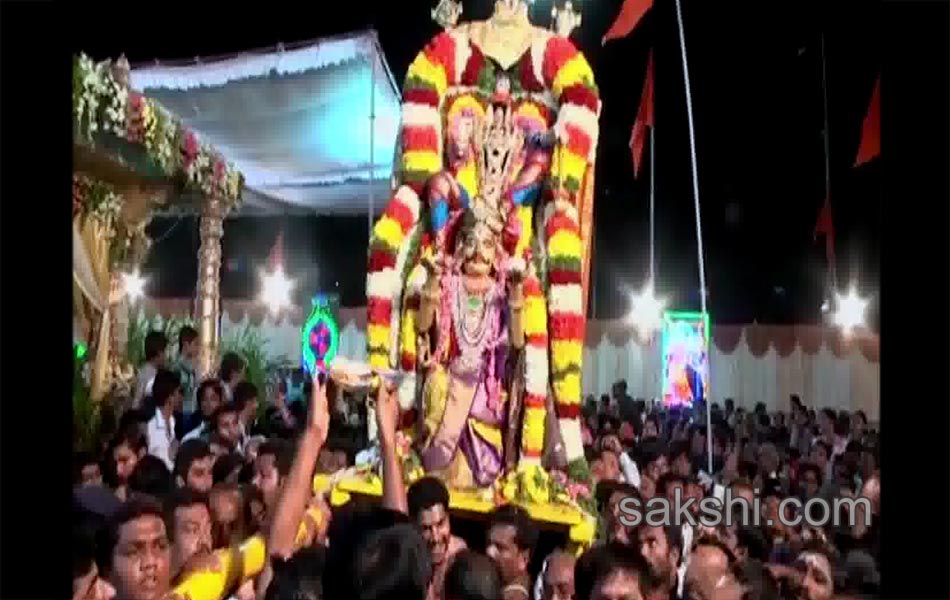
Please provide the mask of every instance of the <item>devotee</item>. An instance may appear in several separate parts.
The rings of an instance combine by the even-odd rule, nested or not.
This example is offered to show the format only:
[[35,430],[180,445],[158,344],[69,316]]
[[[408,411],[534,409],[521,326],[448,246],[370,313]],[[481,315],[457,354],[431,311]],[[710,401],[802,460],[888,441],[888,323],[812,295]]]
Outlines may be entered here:
[[242,381],[233,389],[233,401],[237,406],[241,407],[240,419],[242,446],[246,445],[248,439],[252,436],[261,434],[262,430],[258,422],[258,410],[259,404],[257,387],[252,383],[248,381]]
[[72,591],[72,600],[114,600],[117,591],[109,582],[102,578],[95,560],[95,550],[94,545],[90,539],[83,535],[74,535],[72,549],[73,560]]
[[537,531],[529,516],[522,508],[512,505],[505,505],[495,509],[490,519],[486,547],[486,554],[497,563],[501,571],[504,587],[503,592],[504,600],[525,600],[529,598],[530,580],[528,570],[533,550],[537,540]]
[[176,456],[174,473],[176,485],[181,488],[187,488],[199,493],[207,494],[213,486],[213,470],[214,458],[207,443],[199,439],[192,439],[182,443]]
[[171,571],[174,579],[187,570],[186,566],[197,556],[209,554],[213,547],[211,516],[207,497],[189,489],[178,489],[166,501],[166,521],[172,544],[171,561]]
[[133,426],[119,431],[112,441],[107,451],[106,470],[106,482],[115,492],[117,497],[124,502],[127,498],[127,491],[128,481],[139,461],[146,454],[146,443],[145,436],[140,433],[137,427]]
[[560,549],[555,551],[547,558],[541,578],[542,582],[541,600],[571,600],[575,597],[574,572],[576,561],[574,556]]
[[219,548],[228,547],[243,541],[246,525],[244,502],[241,490],[237,484],[223,484],[214,486],[209,495],[209,505],[211,513],[213,548]]
[[433,577],[427,597],[431,600],[441,599],[442,583],[447,569],[454,555],[467,548],[465,542],[452,534],[449,513],[449,492],[441,481],[433,477],[425,477],[410,485],[407,496],[408,510],[410,518],[419,528],[423,538],[427,544],[433,561]]
[[725,544],[714,537],[703,536],[699,539],[692,551],[690,563],[686,573],[684,590],[687,599],[731,600],[743,600],[745,591],[736,574],[734,556]]
[[642,583],[646,570],[642,557],[625,546],[616,544],[593,547],[580,557],[575,568],[575,585],[577,599],[602,600],[643,600],[644,596]]
[[88,452],[80,452],[74,455],[74,474],[73,481],[74,485],[88,486],[93,485],[102,485],[103,479],[99,462],[93,454]]
[[469,551],[465,549],[456,555],[446,573],[444,585],[444,600],[502,600],[502,578],[497,564],[485,555]]
[[246,362],[238,354],[231,352],[227,352],[222,358],[219,375],[222,386],[223,398],[225,402],[230,403],[233,399],[233,394],[234,390],[239,383],[244,380],[246,371]]
[[183,395],[183,401],[178,423],[179,427],[185,427],[185,418],[190,418],[197,409],[197,379],[195,363],[197,359],[200,347],[198,331],[187,325],[180,329],[178,339],[178,356],[173,369],[179,376]]
[[225,446],[229,452],[236,452],[240,454],[243,450],[241,446],[241,424],[240,417],[242,407],[238,406],[236,402],[229,402],[221,405],[216,412],[212,420],[214,427],[213,431],[217,436],[214,441]]
[[294,456],[293,448],[287,441],[276,439],[265,443],[259,448],[252,483],[262,494],[266,511],[269,517],[273,515],[281,488],[290,472]]
[[683,552],[682,529],[674,525],[656,526],[647,525],[644,521],[637,530],[637,544],[640,553],[648,567],[648,572],[655,584],[654,588],[660,596],[669,597],[676,593],[679,582],[678,570]]
[[178,443],[175,436],[175,420],[174,413],[180,405],[182,397],[180,379],[173,372],[162,369],[156,373],[152,389],[152,398],[155,408],[155,412],[147,427],[148,451],[149,455],[155,456],[164,462],[170,472],[174,467],[174,458],[177,451]]
[[183,436],[182,441],[199,438],[207,441],[213,428],[211,422],[215,413],[222,403],[222,385],[218,380],[210,379],[202,382],[199,386],[196,393],[198,404],[198,410],[189,417],[189,431]]
[[159,369],[165,366],[165,357],[168,341],[164,333],[156,330],[147,333],[144,342],[145,362],[137,372],[135,390],[132,408],[137,409],[143,408],[144,399],[152,394],[153,381]]
[[111,519],[103,534],[97,551],[101,558],[100,565],[108,581],[117,591],[116,597],[122,600],[160,600],[168,594],[171,584],[171,549],[161,505],[154,501],[146,499],[135,499],[124,504]]
[[164,500],[173,489],[171,474],[164,462],[157,457],[150,455],[145,455],[137,464],[128,481],[128,488],[130,497],[139,497],[143,495],[160,502]]

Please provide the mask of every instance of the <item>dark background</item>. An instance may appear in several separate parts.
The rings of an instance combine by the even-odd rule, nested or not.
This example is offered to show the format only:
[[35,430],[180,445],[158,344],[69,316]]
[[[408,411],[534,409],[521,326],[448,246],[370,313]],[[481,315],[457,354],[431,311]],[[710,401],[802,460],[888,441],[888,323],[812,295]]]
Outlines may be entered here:
[[[830,131],[832,201],[835,213],[839,286],[856,282],[866,295],[877,293],[881,212],[879,160],[853,169],[863,119],[880,65],[880,6],[875,2],[814,3],[776,0],[767,2],[684,2],[684,18],[693,97],[710,314],[719,323],[818,323],[826,278],[824,244],[813,240],[813,228],[825,194],[820,33],[825,33]],[[604,101],[596,178],[595,229],[591,314],[601,318],[622,316],[628,309],[628,289],[641,287],[648,271],[649,241],[648,167],[634,181],[628,142],[642,86],[648,47],[655,46],[657,289],[676,308],[699,308],[699,286],[686,107],[674,1],[658,0],[633,34],[602,47],[600,40],[619,11],[621,0],[580,0],[584,21],[573,37],[592,64]],[[292,16],[283,11],[250,14],[244,23],[220,27],[220,10],[189,10],[189,28],[202,34],[172,35],[166,27],[129,28],[121,11],[114,19],[83,11],[74,46],[101,60],[124,52],[132,63],[215,55],[300,41],[370,27],[376,28],[395,79],[401,84],[410,60],[439,29],[428,15],[436,0],[414,0],[403,2],[355,2],[335,7],[330,19],[314,4]],[[230,219],[225,227],[222,290],[225,297],[251,297],[257,293],[257,268],[263,263],[279,229],[284,228],[287,272],[300,279],[301,295],[323,290],[340,292],[344,307],[365,303],[366,217],[299,217]],[[160,297],[193,295],[199,243],[195,218],[155,219],[150,232],[157,241],[145,270],[152,280],[149,293]],[[493,0],[465,0],[463,19],[490,16]],[[548,25],[551,0],[536,0],[532,14],[535,24]]]

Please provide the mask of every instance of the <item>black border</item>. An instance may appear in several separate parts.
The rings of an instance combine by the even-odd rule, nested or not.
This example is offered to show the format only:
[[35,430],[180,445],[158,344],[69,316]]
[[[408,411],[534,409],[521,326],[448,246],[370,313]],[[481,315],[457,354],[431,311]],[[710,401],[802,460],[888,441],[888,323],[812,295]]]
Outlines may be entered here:
[[[70,439],[71,357],[70,216],[61,199],[70,194],[70,37],[68,21],[55,19],[59,4],[0,2],[0,57],[2,129],[0,192],[0,271],[5,293],[0,294],[0,511],[2,515],[0,598],[65,598],[69,584],[69,545]],[[882,435],[883,507],[882,544],[883,598],[950,598],[948,494],[950,402],[944,382],[950,357],[946,333],[950,333],[948,273],[950,227],[948,173],[948,34],[950,7],[946,2],[884,1],[882,89],[884,187],[880,203],[885,226],[882,253]]]
[[49,3],[5,3],[0,4],[0,35],[2,135],[0,187],[0,252],[2,283],[0,298],[0,459],[0,509],[2,516],[0,543],[0,598],[68,598],[71,588],[70,562],[71,410],[71,375],[72,347],[71,218],[67,199],[71,194],[71,61],[67,36],[59,32],[54,6]]
[[882,528],[882,592],[886,598],[950,598],[950,571],[948,502],[950,402],[944,382],[950,361],[946,334],[950,332],[948,280],[950,251],[948,236],[950,229],[948,174],[948,72],[950,5],[944,2],[909,2],[885,1],[885,10],[881,88],[882,130],[882,158],[886,175],[883,196],[881,382]]

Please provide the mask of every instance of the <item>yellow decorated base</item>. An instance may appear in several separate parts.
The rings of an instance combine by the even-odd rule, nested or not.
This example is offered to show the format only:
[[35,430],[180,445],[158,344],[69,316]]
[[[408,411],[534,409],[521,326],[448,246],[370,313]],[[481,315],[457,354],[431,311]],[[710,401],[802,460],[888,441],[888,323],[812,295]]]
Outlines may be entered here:
[[[568,529],[569,539],[577,553],[582,552],[592,544],[596,531],[596,520],[582,510],[566,504],[524,502],[512,501],[526,510],[532,519],[540,523]],[[329,488],[331,505],[335,507],[345,505],[355,496],[378,498],[382,497],[382,480],[374,475],[364,475],[356,474],[342,478]],[[488,515],[498,506],[493,499],[491,489],[483,491],[478,490],[450,489],[450,510],[454,511]],[[329,485],[329,477],[324,475],[317,475],[314,480],[314,489],[327,490]]]

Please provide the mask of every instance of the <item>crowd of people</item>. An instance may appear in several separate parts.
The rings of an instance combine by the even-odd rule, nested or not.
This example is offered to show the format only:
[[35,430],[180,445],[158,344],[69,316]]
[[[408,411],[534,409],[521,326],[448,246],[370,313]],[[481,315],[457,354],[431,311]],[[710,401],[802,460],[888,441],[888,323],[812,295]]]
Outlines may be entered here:
[[[334,408],[335,387],[320,376],[306,387],[305,401],[288,402],[281,386],[268,398],[245,378],[246,365],[240,355],[225,354],[214,379],[196,381],[197,332],[185,326],[179,334],[176,362],[166,365],[168,339],[158,331],[145,338],[145,358],[131,403],[96,451],[75,456],[73,599],[155,600],[172,597],[175,586],[197,572],[223,569],[215,550],[239,547],[254,534],[266,539],[266,565],[254,578],[230,582],[231,599],[601,600],[641,599],[738,600],[827,600],[840,597],[873,597],[878,588],[879,480],[876,437],[863,414],[811,409],[792,396],[789,414],[768,412],[762,403],[749,412],[729,401],[710,405],[709,429],[704,406],[674,409],[629,398],[623,381],[599,401],[589,398],[584,408],[583,439],[599,509],[599,533],[593,545],[579,556],[567,546],[541,551],[541,527],[518,505],[498,505],[476,536],[463,537],[449,510],[449,492],[439,479],[426,476],[406,488],[396,450],[400,413],[396,392],[383,384],[375,394],[376,453],[382,468],[383,496],[372,506],[354,502],[332,509],[325,495],[314,492],[314,473],[332,473],[352,465],[369,441],[351,434],[334,441],[334,433],[347,425]],[[708,497],[723,491],[751,500],[758,497],[765,515],[775,516],[783,498],[868,498],[871,514],[829,527],[787,526],[779,518],[756,525],[743,520],[713,527],[686,524],[631,524],[622,510],[626,498]],[[712,435],[712,470],[708,465],[707,438]]]

